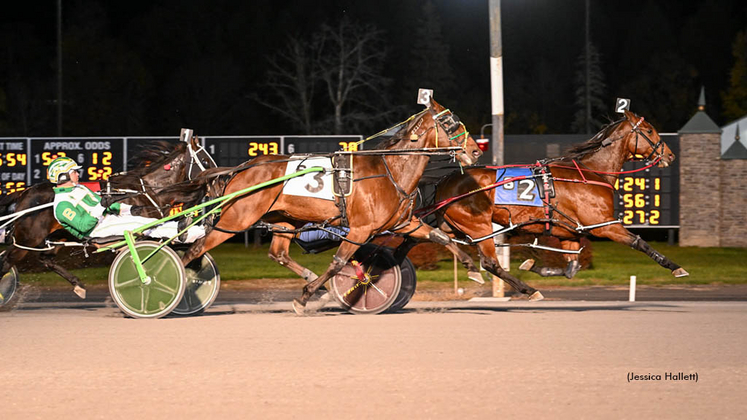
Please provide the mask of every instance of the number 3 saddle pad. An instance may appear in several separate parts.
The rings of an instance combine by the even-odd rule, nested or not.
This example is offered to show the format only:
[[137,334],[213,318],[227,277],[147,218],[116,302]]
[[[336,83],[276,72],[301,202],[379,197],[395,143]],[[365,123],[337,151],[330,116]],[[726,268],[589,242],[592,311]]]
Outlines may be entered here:
[[332,168],[331,158],[327,157],[312,157],[301,155],[293,155],[287,164],[285,175],[289,175],[299,171],[313,167],[321,167],[325,168],[325,172],[314,172],[301,176],[289,179],[285,184],[283,190],[283,194],[308,197],[334,201],[333,189]]
[[532,171],[528,168],[506,168],[504,169],[498,169],[496,173],[496,182],[500,182],[508,179],[519,177],[527,177],[527,179],[521,179],[508,182],[495,188],[495,204],[517,205],[542,207],[543,205],[537,184]]

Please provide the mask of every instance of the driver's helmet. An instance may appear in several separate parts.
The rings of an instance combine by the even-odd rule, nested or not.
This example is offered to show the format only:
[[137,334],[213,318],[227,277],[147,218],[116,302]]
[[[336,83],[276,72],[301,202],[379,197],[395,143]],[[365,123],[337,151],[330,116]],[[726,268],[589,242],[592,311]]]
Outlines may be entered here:
[[54,184],[58,184],[67,182],[71,180],[69,173],[73,170],[77,170],[82,168],[74,160],[68,157],[58,157],[50,163],[47,169],[47,178]]

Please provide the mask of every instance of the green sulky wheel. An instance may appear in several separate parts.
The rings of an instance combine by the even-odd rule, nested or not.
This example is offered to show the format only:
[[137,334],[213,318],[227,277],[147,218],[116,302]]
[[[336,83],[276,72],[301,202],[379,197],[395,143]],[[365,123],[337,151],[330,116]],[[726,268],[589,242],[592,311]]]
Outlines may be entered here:
[[401,272],[389,249],[368,244],[360,248],[349,262],[334,276],[329,281],[329,291],[345,310],[354,314],[378,314],[388,310],[394,303],[400,293],[402,282]]
[[[124,248],[117,256],[111,266],[109,274],[109,287],[112,298],[121,310],[127,315],[134,318],[160,318],[170,313],[179,303],[183,296],[185,288],[185,271],[180,258],[171,248],[165,246],[142,264],[147,278],[146,282],[141,281],[131,257],[129,248]],[[140,241],[135,244],[136,251],[141,259],[149,255],[161,245],[156,241]]]
[[[206,310],[215,301],[220,289],[220,275],[215,261],[207,252],[201,257],[191,262],[185,267],[186,275],[186,287],[183,298],[173,311],[174,315],[191,315],[200,313]],[[186,250],[180,249],[176,251],[179,256],[183,256]]]
[[16,293],[18,286],[19,275],[16,267],[12,267],[0,280],[0,311],[6,311],[12,309],[18,301],[18,297]]

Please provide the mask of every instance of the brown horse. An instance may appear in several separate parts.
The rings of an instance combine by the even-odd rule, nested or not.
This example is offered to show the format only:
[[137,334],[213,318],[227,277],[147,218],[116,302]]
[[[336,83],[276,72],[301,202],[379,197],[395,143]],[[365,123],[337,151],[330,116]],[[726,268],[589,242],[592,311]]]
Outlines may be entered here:
[[[291,225],[304,221],[337,225],[346,217],[350,230],[345,240],[340,246],[327,270],[304,287],[302,296],[292,302],[296,313],[302,314],[310,297],[331,277],[343,267],[359,247],[376,234],[387,230],[405,232],[420,238],[430,238],[449,242],[448,237],[439,231],[416,221],[411,215],[418,183],[429,160],[429,155],[408,150],[450,146],[458,148],[455,157],[465,165],[473,165],[482,153],[456,116],[432,100],[428,108],[415,116],[385,145],[388,150],[377,155],[357,154],[353,156],[353,190],[346,200],[347,213],[343,215],[334,201],[284,194],[282,185],[268,187],[250,195],[239,198],[224,207],[220,218],[212,231],[192,245],[182,259],[185,264],[228,239],[236,231],[242,231],[249,228],[262,218]],[[263,156],[252,160],[248,168],[237,173],[227,184],[224,193],[228,194],[284,175],[289,156]],[[299,265],[299,275],[304,271]]]
[[[163,142],[155,143],[132,158],[137,167],[126,173],[113,175],[108,182],[102,181],[102,192],[108,190],[127,190],[132,192],[113,196],[115,200],[144,207],[144,216],[161,217],[161,209],[182,198],[177,195],[167,194],[160,194],[160,190],[173,184],[195,177],[202,169],[216,166],[211,156],[199,145],[197,136],[188,140],[174,144]],[[22,261],[32,252],[39,252],[39,259],[45,267],[64,278],[74,286],[75,294],[85,299],[85,288],[77,277],[55,262],[54,258],[61,247],[46,247],[45,240],[51,235],[56,236],[59,230],[62,236],[66,236],[61,226],[54,217],[52,208],[50,207],[22,216],[11,225],[12,243],[0,257],[0,278]],[[53,202],[54,198],[53,184],[44,181],[16,194],[7,201],[14,201],[13,211],[18,212],[34,207]],[[143,194],[143,187],[147,193]]]
[[[436,203],[450,203],[438,211],[440,216],[456,235],[482,240],[477,243],[482,265],[486,270],[509,283],[518,291],[541,298],[539,292],[500,268],[492,238],[492,222],[506,227],[515,226],[522,231],[534,234],[549,234],[560,239],[562,250],[579,251],[581,236],[587,233],[627,245],[644,253],[678,277],[688,276],[686,271],[652,248],[642,239],[625,229],[614,216],[615,181],[625,162],[637,156],[642,156],[659,163],[658,167],[667,167],[676,157],[662,140],[655,129],[641,117],[626,110],[624,118],[608,125],[587,142],[572,148],[568,155],[543,166],[555,185],[555,199],[540,195],[543,205],[539,207],[501,204],[495,204],[496,169],[467,169],[464,174],[455,173],[437,184]],[[532,260],[526,260],[522,267],[542,275],[565,275],[571,278],[579,269],[577,254],[566,254],[567,268],[534,267]],[[543,183],[542,177],[538,175],[536,183]]]

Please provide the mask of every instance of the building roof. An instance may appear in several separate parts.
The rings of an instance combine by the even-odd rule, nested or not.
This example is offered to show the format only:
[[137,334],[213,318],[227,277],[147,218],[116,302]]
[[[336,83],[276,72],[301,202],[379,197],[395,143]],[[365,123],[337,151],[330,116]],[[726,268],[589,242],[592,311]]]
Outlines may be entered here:
[[681,134],[719,133],[723,132],[703,110],[696,112],[696,113],[678,132]]
[[747,115],[722,127],[721,142],[721,157],[727,159],[745,159],[743,151],[745,148],[745,142],[747,142]]

